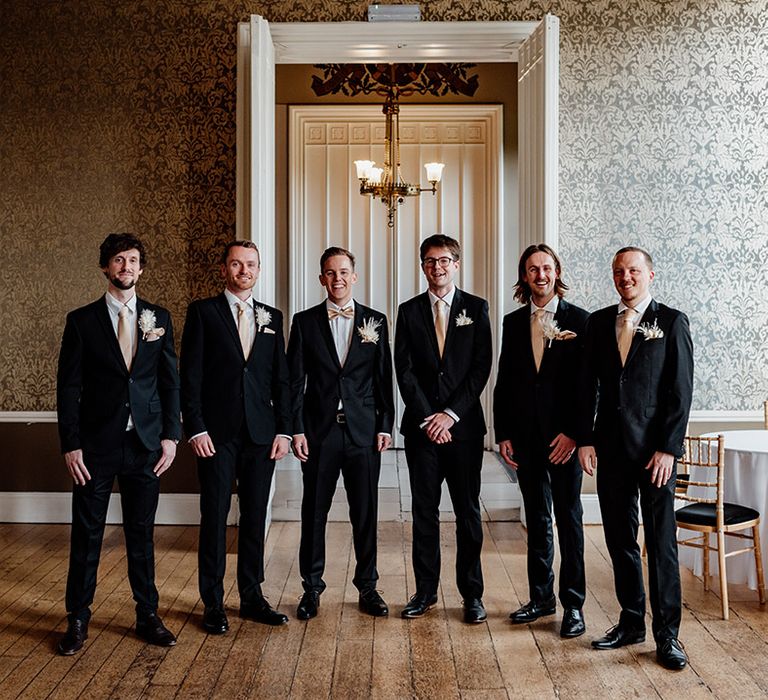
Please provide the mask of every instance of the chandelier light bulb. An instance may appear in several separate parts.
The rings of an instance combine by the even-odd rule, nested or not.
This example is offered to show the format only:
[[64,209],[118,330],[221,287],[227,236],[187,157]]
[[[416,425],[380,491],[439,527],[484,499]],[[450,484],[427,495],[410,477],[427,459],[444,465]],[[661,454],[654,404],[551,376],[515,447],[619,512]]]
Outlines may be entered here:
[[424,167],[426,171],[427,179],[430,183],[437,183],[441,181],[442,173],[444,167],[444,163],[434,162],[426,163]]
[[355,160],[354,164],[356,168],[357,178],[361,180],[365,180],[369,179],[368,174],[370,169],[375,166],[375,162],[368,160]]

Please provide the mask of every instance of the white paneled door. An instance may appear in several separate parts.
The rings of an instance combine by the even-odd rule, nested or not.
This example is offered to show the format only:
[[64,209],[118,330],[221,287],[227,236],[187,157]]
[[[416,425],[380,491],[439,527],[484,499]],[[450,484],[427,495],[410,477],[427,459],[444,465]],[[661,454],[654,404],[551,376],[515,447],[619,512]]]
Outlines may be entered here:
[[[419,243],[435,231],[458,238],[463,251],[458,286],[486,298],[490,301],[493,329],[500,330],[500,275],[503,183],[501,146],[502,108],[497,105],[438,106],[401,105],[401,164],[403,179],[427,187],[422,164],[435,160],[447,164],[437,194],[426,193],[407,199],[399,208],[394,228],[387,228],[387,208],[379,201],[360,195],[353,162],[356,158],[384,162],[384,120],[379,106],[305,106],[289,108],[290,247],[289,252],[289,314],[319,303],[325,296],[318,280],[318,261],[323,250],[332,244],[346,247],[356,255],[359,280],[355,290],[357,300],[387,313],[392,329],[398,304],[425,289],[419,263]],[[487,395],[484,408],[490,418],[490,402]]]

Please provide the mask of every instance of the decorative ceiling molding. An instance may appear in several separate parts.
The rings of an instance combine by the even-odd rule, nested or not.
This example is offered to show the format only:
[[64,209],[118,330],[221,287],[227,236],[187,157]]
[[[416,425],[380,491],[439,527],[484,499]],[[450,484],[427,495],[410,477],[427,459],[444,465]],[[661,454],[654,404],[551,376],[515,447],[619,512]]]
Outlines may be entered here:
[[357,22],[319,22],[315,23],[269,23],[270,30],[275,49],[275,62],[279,64],[292,64],[396,62],[456,62],[493,63],[517,62],[517,49],[539,23],[535,22],[391,22],[379,23]]

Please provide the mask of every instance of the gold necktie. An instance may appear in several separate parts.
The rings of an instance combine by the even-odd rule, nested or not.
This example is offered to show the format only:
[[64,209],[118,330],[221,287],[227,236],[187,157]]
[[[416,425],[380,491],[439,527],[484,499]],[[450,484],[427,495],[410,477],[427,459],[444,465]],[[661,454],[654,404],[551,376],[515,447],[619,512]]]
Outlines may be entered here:
[[132,362],[133,348],[132,348],[130,328],[129,313],[128,307],[124,305],[120,310],[118,314],[118,320],[117,337],[120,348],[126,367],[130,371]]
[[247,317],[245,304],[238,303],[238,312],[237,321],[238,331],[244,356],[247,359],[250,353],[251,347],[250,329],[249,322]]
[[446,335],[446,313],[448,309],[447,303],[443,299],[438,299],[435,303],[435,308],[436,312],[435,319],[435,328],[440,358],[443,357]]
[[544,351],[544,336],[542,324],[545,312],[544,308],[537,308],[531,318],[531,341],[535,364],[537,372],[539,371]]
[[342,317],[348,319],[352,319],[354,316],[354,311],[353,307],[349,306],[340,310],[334,309],[328,309],[328,316],[329,320],[334,320],[335,318]]
[[638,312],[632,308],[627,308],[620,317],[620,325],[617,338],[619,352],[622,366],[624,366],[631,346],[634,333],[634,319]]

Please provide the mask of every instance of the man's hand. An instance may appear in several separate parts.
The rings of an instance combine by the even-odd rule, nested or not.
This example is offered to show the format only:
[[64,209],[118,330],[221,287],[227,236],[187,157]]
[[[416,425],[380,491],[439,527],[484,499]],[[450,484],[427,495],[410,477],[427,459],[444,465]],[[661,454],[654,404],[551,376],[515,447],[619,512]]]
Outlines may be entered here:
[[511,440],[502,440],[499,444],[499,452],[505,463],[517,471],[518,465],[513,458],[513,449]]
[[674,457],[672,454],[656,451],[653,455],[650,460],[645,469],[652,470],[651,477],[651,483],[660,488],[664,486],[672,475],[674,464]]
[[392,439],[390,435],[379,433],[377,436],[377,448],[378,452],[382,452],[387,450],[392,444]]
[[208,433],[206,432],[191,439],[190,441],[193,450],[196,456],[205,458],[214,456],[215,452],[216,452],[212,441]]
[[293,436],[293,450],[296,457],[302,462],[306,462],[308,458],[308,443],[304,434],[297,434]]
[[162,455],[154,467],[153,470],[158,477],[170,468],[175,457],[177,448],[175,440],[163,439],[161,442]]
[[83,453],[82,449],[78,449],[64,453],[65,464],[71,476],[76,484],[83,486],[91,477],[83,461]]
[[586,446],[578,448],[578,459],[582,469],[588,476],[593,476],[594,472],[597,467],[597,459],[596,452],[593,446]]
[[454,419],[447,414],[442,412],[438,412],[425,417],[427,424],[424,428],[429,439],[438,444],[443,444],[451,441],[452,437],[450,433],[450,429],[455,423]]
[[566,462],[571,458],[576,446],[575,441],[564,434],[560,432],[550,445],[553,449],[549,456],[549,461],[553,464],[562,464]]
[[270,459],[278,461],[284,457],[289,453],[291,441],[288,437],[278,435],[273,439],[272,449],[270,455]]

